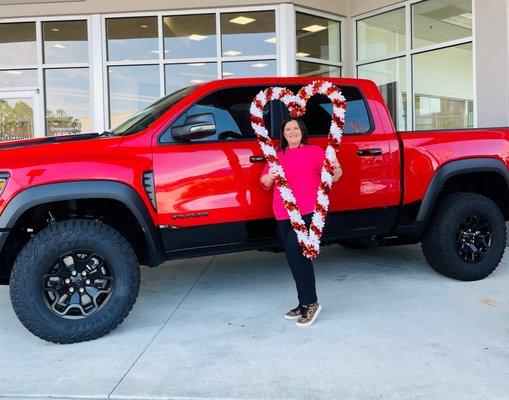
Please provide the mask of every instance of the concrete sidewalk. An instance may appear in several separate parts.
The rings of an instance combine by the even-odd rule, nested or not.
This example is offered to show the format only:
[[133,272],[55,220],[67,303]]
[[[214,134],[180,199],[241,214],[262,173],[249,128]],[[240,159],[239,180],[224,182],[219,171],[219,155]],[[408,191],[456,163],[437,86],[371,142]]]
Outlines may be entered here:
[[315,264],[318,293],[323,309],[315,325],[308,328],[300,328],[282,318],[287,309],[296,305],[295,288],[283,254],[251,252],[170,262],[157,269],[143,269],[141,293],[133,312],[117,330],[96,341],[65,346],[46,343],[27,332],[18,321],[11,307],[7,287],[0,287],[0,397],[14,398],[137,399],[437,399],[507,399],[509,394],[509,259],[507,253],[497,271],[484,281],[465,283],[442,277],[428,267],[418,245],[352,250],[336,246],[325,247]]

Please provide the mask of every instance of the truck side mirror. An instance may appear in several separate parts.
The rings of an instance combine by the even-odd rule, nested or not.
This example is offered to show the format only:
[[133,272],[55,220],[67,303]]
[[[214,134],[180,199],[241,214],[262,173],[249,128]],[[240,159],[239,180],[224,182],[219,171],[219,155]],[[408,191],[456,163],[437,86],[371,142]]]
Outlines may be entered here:
[[203,114],[199,114],[188,116],[182,126],[172,127],[171,132],[172,138],[177,141],[187,141],[195,139],[199,139],[215,135],[216,131],[215,119],[213,113],[205,113]]

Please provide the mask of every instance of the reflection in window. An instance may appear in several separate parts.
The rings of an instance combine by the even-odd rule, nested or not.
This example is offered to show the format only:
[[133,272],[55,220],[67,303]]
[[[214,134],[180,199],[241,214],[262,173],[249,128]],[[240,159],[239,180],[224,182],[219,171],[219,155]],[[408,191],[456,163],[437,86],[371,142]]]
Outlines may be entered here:
[[472,0],[450,0],[446,2],[435,0],[428,0],[412,5],[413,29],[413,47],[415,48],[449,41],[472,36]]
[[216,57],[216,29],[215,14],[209,14],[205,15],[195,15],[183,16],[185,15],[163,17],[163,19],[165,58],[170,59],[208,57]]
[[69,68],[67,69],[45,69],[45,76],[46,117],[47,135],[52,136],[89,132],[92,130],[91,107],[89,81],[89,68]]
[[[344,134],[360,134],[368,132],[371,126],[367,106],[359,90],[355,87],[339,86],[346,100],[347,106],[345,116],[345,121]],[[313,95],[308,101],[306,108],[306,114],[301,118],[306,126],[310,136],[321,135],[328,135],[330,127],[332,112],[332,104],[329,98],[323,95]],[[295,93],[297,93],[301,86],[289,86],[287,87]],[[289,112],[287,108],[283,107],[284,112],[283,117],[284,119],[289,117]]]
[[276,53],[275,15],[273,11],[261,11],[259,12],[225,13],[221,14],[222,50],[224,56],[272,55]]
[[341,77],[341,68],[339,67],[322,64],[308,62],[298,61],[297,64],[297,74],[300,76],[335,77]]
[[134,18],[119,18],[109,19],[106,21],[108,61],[131,60],[138,60],[159,59],[159,53],[157,19],[156,17],[138,17]]
[[13,65],[32,65],[37,64],[37,62],[35,23],[31,22],[29,23],[4,23],[0,24],[0,66],[5,67]]
[[17,88],[21,87],[30,88],[34,88],[38,86],[37,75],[37,70],[5,70],[0,72],[0,88]]
[[42,22],[44,45],[44,63],[51,63],[88,62],[87,21],[58,21],[56,22]]
[[277,72],[276,60],[259,60],[257,61],[227,62],[223,62],[222,66],[223,70],[222,74],[223,78],[253,77],[257,77],[276,76]]
[[170,93],[181,88],[198,83],[206,82],[217,79],[217,63],[189,63],[187,64],[169,64],[165,65],[165,71],[166,93]]
[[414,104],[415,130],[423,130],[457,128],[467,128],[473,126],[473,84],[472,61],[472,43],[461,45],[415,55],[413,60]]
[[358,67],[358,77],[374,81],[377,85],[386,103],[394,123],[398,130],[406,130],[406,101],[407,97],[406,78],[406,68],[405,57],[363,65]]
[[[161,142],[165,143],[191,140],[192,142],[218,140],[227,140],[247,138],[255,138],[255,134],[251,126],[250,117],[250,108],[252,100],[265,87],[259,86],[248,86],[220,90],[207,96],[191,107],[174,121],[171,126],[161,137]],[[273,101],[265,105],[263,116],[269,135],[275,131],[279,131],[282,119],[280,114],[272,116],[274,110],[278,110],[275,114],[279,114],[280,107]],[[208,127],[202,138],[196,137],[190,139],[182,138],[182,133],[190,133],[192,128],[198,126]]]
[[145,66],[117,66],[108,68],[109,90],[110,122],[110,126],[113,128],[134,113],[147,107],[154,102],[160,97],[159,66],[155,65],[147,65]]
[[404,51],[406,47],[405,20],[405,9],[401,8],[396,10],[357,21],[357,56],[359,60],[381,57],[397,52]]
[[2,98],[0,93],[0,141],[32,138],[34,133],[33,126],[33,100],[30,98]]
[[340,22],[307,14],[296,12],[296,19],[297,56],[302,57],[311,57],[331,61],[340,62],[341,57],[340,52]]

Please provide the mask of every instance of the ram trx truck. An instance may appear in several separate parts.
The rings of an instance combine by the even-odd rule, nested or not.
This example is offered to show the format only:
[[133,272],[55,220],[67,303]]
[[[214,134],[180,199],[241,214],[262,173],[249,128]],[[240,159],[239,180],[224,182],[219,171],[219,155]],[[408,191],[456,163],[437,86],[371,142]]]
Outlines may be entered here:
[[[112,131],[0,143],[0,279],[9,284],[13,308],[23,325],[39,338],[58,343],[70,343],[98,338],[118,326],[133,308],[138,292],[140,279],[139,264],[156,267],[167,260],[249,250],[278,250],[281,246],[276,234],[271,192],[262,189],[259,180],[265,161],[250,123],[250,103],[257,93],[269,86],[284,86],[295,92],[315,78],[296,77],[218,80],[181,89],[165,97],[125,121]],[[344,132],[338,155],[344,174],[332,188],[323,244],[339,244],[353,248],[421,243],[424,257],[433,269],[448,277],[466,281],[484,279],[497,267],[504,253],[506,241],[505,221],[509,219],[509,128],[396,132],[390,114],[375,83],[358,79],[324,78],[339,86],[347,102]],[[309,142],[325,148],[333,107],[326,96],[316,95],[310,98],[303,119],[309,131]],[[263,115],[268,130],[277,145],[281,123],[289,112],[279,100],[266,103]]]

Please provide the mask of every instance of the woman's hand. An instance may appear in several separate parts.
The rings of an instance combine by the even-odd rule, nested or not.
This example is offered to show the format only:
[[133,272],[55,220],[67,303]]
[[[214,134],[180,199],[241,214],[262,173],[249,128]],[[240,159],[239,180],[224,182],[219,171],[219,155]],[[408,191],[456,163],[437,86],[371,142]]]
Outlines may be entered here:
[[269,172],[261,177],[261,182],[265,187],[270,188],[274,183],[277,176],[275,173],[271,172]]
[[338,161],[336,159],[332,164],[333,170],[332,182],[337,182],[342,175],[342,169]]

